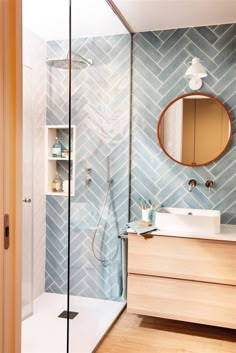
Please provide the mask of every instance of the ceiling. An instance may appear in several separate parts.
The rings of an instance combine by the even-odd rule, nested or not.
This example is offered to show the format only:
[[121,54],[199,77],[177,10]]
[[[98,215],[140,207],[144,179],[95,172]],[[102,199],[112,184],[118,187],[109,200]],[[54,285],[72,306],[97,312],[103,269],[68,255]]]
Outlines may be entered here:
[[[35,33],[45,40],[49,40],[68,39],[69,17],[69,0],[22,0],[23,6],[23,26]],[[120,33],[127,33],[127,31],[115,14],[113,12],[105,0],[72,0],[72,37],[76,38],[81,37],[88,37],[108,35],[112,35]]]
[[113,2],[118,8],[131,27],[133,32],[137,32],[152,31],[166,29],[181,28],[201,26],[221,24],[234,23],[236,22],[236,0],[150,0],[113,0]]
[[[119,10],[133,32],[139,32],[188,27],[232,23],[236,23],[236,0],[131,0],[111,0]],[[68,38],[68,0],[23,0],[23,26],[28,28],[46,40],[59,39],[63,39]],[[111,9],[105,0],[72,0],[72,37],[84,37],[110,35],[118,34],[127,32],[125,28],[120,22]]]

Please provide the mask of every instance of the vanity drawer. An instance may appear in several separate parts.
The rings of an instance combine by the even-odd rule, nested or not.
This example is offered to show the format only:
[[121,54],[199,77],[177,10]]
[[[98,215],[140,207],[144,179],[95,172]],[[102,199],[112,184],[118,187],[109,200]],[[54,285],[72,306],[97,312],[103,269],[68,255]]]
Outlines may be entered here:
[[152,275],[162,277],[179,278],[215,283],[236,285],[236,243],[212,240],[175,237],[165,236],[138,236],[130,233],[128,243],[128,273]]
[[236,329],[236,287],[227,285],[223,285],[182,280],[178,279],[162,278],[149,276],[135,275],[128,275],[128,297],[127,308],[128,312],[137,314],[153,316],[186,321],[225,327]]

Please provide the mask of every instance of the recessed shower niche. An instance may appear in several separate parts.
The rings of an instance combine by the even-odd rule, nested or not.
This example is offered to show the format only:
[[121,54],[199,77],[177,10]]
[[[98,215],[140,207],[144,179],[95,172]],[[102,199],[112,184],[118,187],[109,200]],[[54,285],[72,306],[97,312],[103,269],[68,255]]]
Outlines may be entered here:
[[[47,143],[46,150],[46,157],[47,161],[46,170],[46,195],[64,196],[68,196],[68,174],[69,152],[68,142],[69,126],[59,125],[48,125],[46,128],[46,139]],[[76,136],[76,128],[73,124],[71,127],[71,145],[72,147],[70,152],[71,166],[71,196],[74,196],[75,184],[75,174],[76,156],[74,151],[76,150],[75,146]],[[52,185],[54,180],[57,173],[59,178],[60,178],[61,188],[59,191],[53,191]],[[53,156],[53,146],[57,138],[60,145],[61,151],[60,156]],[[65,190],[65,184],[67,188]]]

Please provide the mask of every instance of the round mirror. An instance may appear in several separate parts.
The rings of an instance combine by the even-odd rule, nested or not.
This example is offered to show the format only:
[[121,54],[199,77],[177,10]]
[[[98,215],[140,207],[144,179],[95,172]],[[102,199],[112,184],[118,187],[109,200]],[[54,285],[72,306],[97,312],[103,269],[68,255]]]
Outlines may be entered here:
[[224,105],[217,99],[207,94],[191,93],[178,97],[168,104],[161,114],[158,124],[157,130],[158,138],[160,145],[163,150],[170,158],[178,163],[188,166],[199,166],[208,164],[221,156],[229,144],[232,133],[232,124],[230,116]]

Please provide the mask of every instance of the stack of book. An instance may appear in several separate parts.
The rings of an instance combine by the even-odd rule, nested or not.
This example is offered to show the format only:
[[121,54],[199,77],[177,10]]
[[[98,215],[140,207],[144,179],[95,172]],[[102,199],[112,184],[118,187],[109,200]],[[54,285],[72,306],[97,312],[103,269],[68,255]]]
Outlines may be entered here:
[[138,234],[139,235],[146,234],[144,233],[149,233],[157,229],[152,223],[143,221],[144,220],[139,220],[135,221],[127,223],[128,231],[132,231]]

